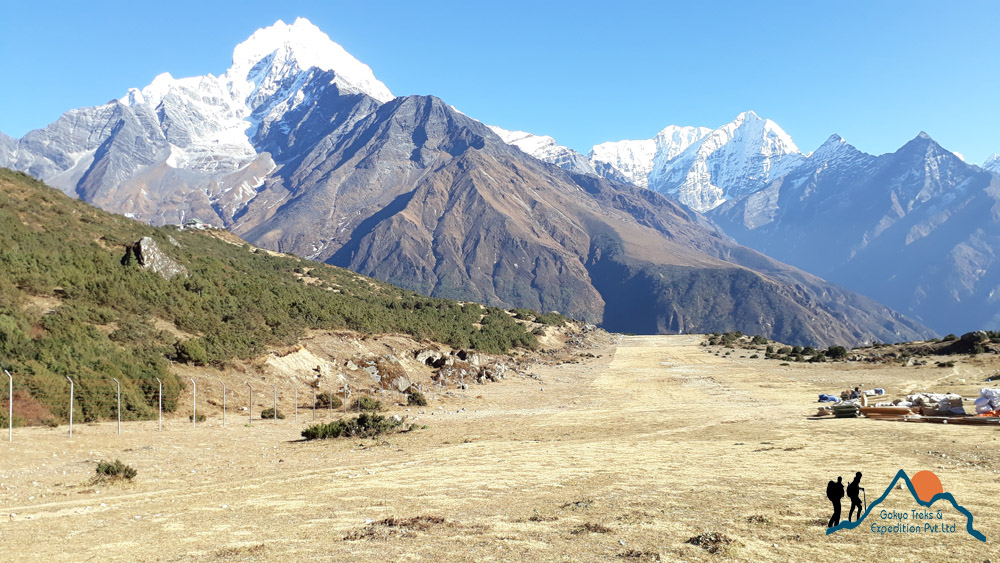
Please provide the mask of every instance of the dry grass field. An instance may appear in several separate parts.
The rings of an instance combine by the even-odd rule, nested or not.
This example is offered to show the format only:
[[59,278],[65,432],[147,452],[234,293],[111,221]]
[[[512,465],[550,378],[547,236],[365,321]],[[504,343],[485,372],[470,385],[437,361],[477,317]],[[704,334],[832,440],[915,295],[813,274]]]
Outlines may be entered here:
[[[954,390],[973,397],[993,366],[963,362],[954,368],[898,367],[838,363],[780,366],[777,361],[717,355],[696,336],[627,337],[592,352],[600,358],[537,369],[541,379],[515,378],[435,398],[424,408],[393,407],[389,413],[413,417],[426,428],[377,440],[298,441],[312,413],[300,412],[301,421],[248,421],[231,410],[226,429],[217,415],[192,430],[186,417],[171,419],[159,434],[155,422],[128,423],[119,437],[114,423],[77,425],[71,440],[65,427],[16,429],[13,443],[0,445],[0,543],[9,561],[165,560],[484,561],[850,560],[967,561],[999,560],[1000,428],[844,419],[814,419],[816,395],[856,385],[885,387],[890,397],[917,390]],[[899,469],[935,471],[948,491],[975,516],[975,527],[988,537],[985,544],[964,533],[965,518],[946,506],[942,522],[958,524],[956,533],[878,535],[867,528],[874,515],[860,528],[824,535],[831,504],[825,498],[826,481],[862,470],[869,503],[882,492]],[[96,461],[119,459],[139,470],[133,483],[92,484]],[[687,540],[703,533],[719,533],[732,540],[713,553]],[[907,512],[917,507],[905,491],[894,491],[881,507]]]

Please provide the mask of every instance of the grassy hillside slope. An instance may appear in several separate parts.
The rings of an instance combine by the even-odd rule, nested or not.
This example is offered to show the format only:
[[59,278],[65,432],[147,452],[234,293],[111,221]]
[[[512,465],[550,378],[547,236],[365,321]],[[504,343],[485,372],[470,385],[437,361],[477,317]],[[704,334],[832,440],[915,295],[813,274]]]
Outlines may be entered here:
[[[34,420],[63,420],[68,412],[69,385],[64,376],[72,377],[76,385],[76,419],[93,420],[114,414],[114,377],[122,382],[123,418],[136,419],[155,415],[158,377],[164,382],[164,409],[173,410],[183,383],[168,372],[168,361],[216,365],[265,353],[269,347],[291,344],[307,330],[345,328],[368,334],[399,332],[456,346],[497,353],[519,346],[535,347],[535,338],[503,310],[421,296],[341,269],[287,256],[278,256],[207,233],[155,228],[100,210],[66,196],[21,173],[0,168],[0,366],[16,374],[15,415]],[[123,267],[124,246],[146,236],[153,238],[162,252],[185,265],[191,275],[168,280],[135,264]]]

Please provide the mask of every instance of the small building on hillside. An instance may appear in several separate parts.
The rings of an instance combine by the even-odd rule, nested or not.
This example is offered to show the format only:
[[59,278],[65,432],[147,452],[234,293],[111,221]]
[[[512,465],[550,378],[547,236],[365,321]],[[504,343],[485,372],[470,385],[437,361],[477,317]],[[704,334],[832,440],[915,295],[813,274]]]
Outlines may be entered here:
[[185,229],[194,229],[201,230],[208,229],[212,228],[212,225],[204,222],[199,219],[195,218],[191,218],[184,221],[180,228]]

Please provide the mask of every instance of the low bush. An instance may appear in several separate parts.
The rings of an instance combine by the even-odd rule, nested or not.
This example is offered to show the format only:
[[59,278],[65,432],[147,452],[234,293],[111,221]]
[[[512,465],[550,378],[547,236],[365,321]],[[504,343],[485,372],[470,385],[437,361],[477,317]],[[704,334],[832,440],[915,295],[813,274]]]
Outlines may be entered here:
[[273,408],[268,408],[261,411],[260,418],[263,419],[275,419],[273,418],[281,419],[285,419],[285,415],[279,410],[277,411]]
[[317,393],[315,404],[316,408],[324,408],[328,409],[330,408],[337,409],[343,407],[343,402],[341,398],[331,392]]
[[[197,422],[204,422],[206,419],[206,415],[204,414],[198,414],[197,417]],[[189,415],[189,421],[194,421],[195,417],[194,415]]]
[[316,424],[303,430],[301,435],[307,440],[323,439],[345,437],[373,437],[393,431],[402,425],[402,421],[392,418],[384,417],[377,414],[362,413],[358,417],[338,420],[327,423]]
[[826,350],[825,355],[829,358],[837,360],[841,360],[846,358],[848,353],[846,348],[843,346],[831,346]]
[[132,480],[137,474],[137,470],[117,459],[113,462],[100,461],[97,465],[96,470],[96,479],[105,481],[124,480]]
[[361,396],[354,402],[354,408],[358,410],[376,412],[382,410],[382,405],[380,401],[367,396]]
[[407,400],[407,406],[427,406],[428,403],[426,398],[421,392],[417,391],[413,391],[408,395]]

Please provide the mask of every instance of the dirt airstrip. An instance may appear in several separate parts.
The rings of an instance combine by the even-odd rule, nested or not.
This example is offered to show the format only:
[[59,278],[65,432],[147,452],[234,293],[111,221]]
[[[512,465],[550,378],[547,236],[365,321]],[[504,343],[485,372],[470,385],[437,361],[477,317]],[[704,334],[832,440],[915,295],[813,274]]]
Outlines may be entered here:
[[[78,424],[69,440],[66,427],[15,429],[14,442],[0,444],[0,544],[7,560],[81,561],[96,560],[563,561],[749,560],[838,561],[854,559],[996,561],[1000,534],[1000,428],[844,419],[814,420],[816,394],[859,384],[883,387],[893,396],[916,390],[956,390],[973,397],[990,365],[961,364],[954,368],[892,367],[837,363],[781,366],[775,361],[716,355],[697,336],[623,337],[586,362],[539,368],[541,379],[515,378],[458,392],[422,408],[395,407],[389,410],[428,427],[376,440],[297,441],[313,413],[300,410],[300,422],[248,420],[231,410],[226,428],[214,414],[194,430],[184,418],[169,419],[159,434],[155,422],[126,423],[119,437],[114,423]],[[899,469],[934,471],[959,503],[975,515],[974,526],[988,538],[985,544],[964,533],[965,518],[942,502],[942,523],[957,524],[955,533],[873,533],[869,525],[894,523],[871,514],[860,528],[824,534],[832,510],[824,491],[828,480],[862,471],[868,503],[881,494]],[[97,460],[119,459],[139,470],[133,484],[90,484]],[[908,514],[918,507],[905,491],[893,491],[880,508]],[[701,547],[688,541],[703,533],[720,535],[731,541]]]

